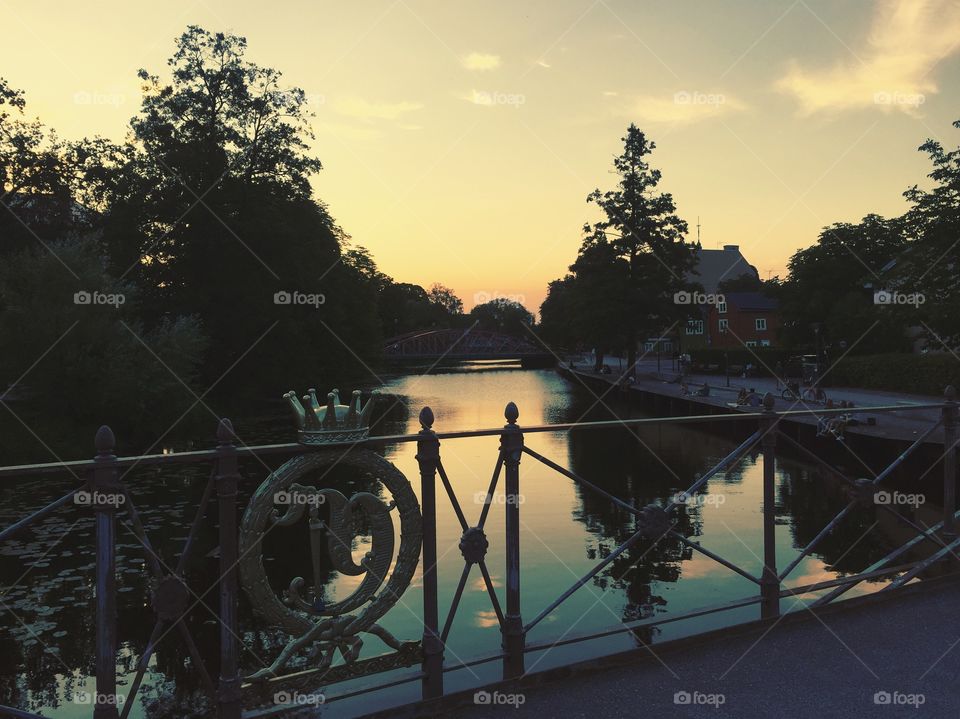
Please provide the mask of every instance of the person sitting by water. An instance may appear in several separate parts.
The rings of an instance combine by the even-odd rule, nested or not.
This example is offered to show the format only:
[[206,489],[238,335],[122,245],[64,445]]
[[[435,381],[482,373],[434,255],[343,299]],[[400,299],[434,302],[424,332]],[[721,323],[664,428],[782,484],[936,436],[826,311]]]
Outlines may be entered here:
[[835,415],[829,418],[823,417],[818,418],[818,429],[817,436],[832,436],[839,441],[844,441],[844,432],[851,419],[850,414],[846,414]]
[[688,395],[689,393],[689,389],[685,381],[681,380],[680,383],[680,391],[681,395]]
[[844,414],[832,418],[828,424],[828,431],[839,441],[843,441],[844,437],[844,432],[849,422],[849,415]]
[[702,387],[696,392],[697,396],[710,396],[710,388],[708,383],[704,383]]
[[746,405],[748,401],[748,393],[746,388],[741,388],[738,393],[736,403],[741,406]]
[[752,407],[758,407],[762,406],[762,397],[758,394],[756,392],[754,388],[750,388],[749,393],[747,397],[746,404]]

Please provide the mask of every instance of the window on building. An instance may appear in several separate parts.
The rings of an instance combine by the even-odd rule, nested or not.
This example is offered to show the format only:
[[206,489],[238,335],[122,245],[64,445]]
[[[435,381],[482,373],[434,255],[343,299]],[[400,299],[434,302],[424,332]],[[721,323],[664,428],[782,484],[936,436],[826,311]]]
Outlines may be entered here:
[[757,342],[753,340],[749,340],[745,343],[747,347],[755,347],[757,346]]
[[654,342],[652,342],[648,341],[644,343],[644,348],[646,352],[650,352],[653,351],[654,347]]
[[766,318],[755,318],[755,327],[757,331],[765,331],[767,328],[767,322]]
[[719,314],[723,314],[727,313],[727,304],[724,299],[724,301],[717,301],[717,311]]
[[686,335],[702,335],[704,330],[704,320],[688,320],[686,331]]
[[719,330],[722,332],[728,330],[728,324],[729,324],[727,319],[719,319]]
[[760,346],[763,347],[769,347],[772,345],[771,344],[770,340],[766,339],[761,339],[760,342]]

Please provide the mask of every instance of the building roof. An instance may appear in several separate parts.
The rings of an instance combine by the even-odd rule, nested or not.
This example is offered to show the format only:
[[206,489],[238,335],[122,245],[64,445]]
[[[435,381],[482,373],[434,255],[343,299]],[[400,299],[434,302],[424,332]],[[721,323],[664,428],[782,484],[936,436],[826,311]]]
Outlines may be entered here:
[[769,311],[778,309],[778,301],[759,292],[734,292],[732,293],[724,293],[724,297],[729,307],[734,307],[741,310],[754,310]]
[[697,263],[695,267],[697,274],[689,273],[686,279],[691,282],[698,282],[703,286],[706,293],[715,293],[720,282],[735,279],[747,273],[759,279],[759,274],[756,268],[748,263],[746,259],[740,252],[738,245],[724,245],[723,249],[706,249],[702,248],[697,250]]

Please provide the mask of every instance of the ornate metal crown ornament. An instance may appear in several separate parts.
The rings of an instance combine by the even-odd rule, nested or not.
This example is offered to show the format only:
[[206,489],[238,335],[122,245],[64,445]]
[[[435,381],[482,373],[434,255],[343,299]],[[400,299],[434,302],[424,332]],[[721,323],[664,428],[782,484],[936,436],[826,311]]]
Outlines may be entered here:
[[369,433],[369,421],[375,400],[379,392],[375,390],[365,406],[361,407],[361,390],[354,390],[350,406],[340,404],[339,389],[334,389],[328,394],[326,406],[320,406],[315,389],[311,388],[302,398],[303,403],[298,399],[296,393],[292,390],[283,395],[292,409],[298,428],[298,437],[300,444],[317,445],[360,441],[366,439]]
[[[423,659],[419,641],[400,641],[378,623],[411,584],[419,560],[422,537],[422,519],[417,498],[408,480],[394,465],[366,447],[342,447],[367,438],[374,396],[361,408],[360,392],[354,390],[350,406],[341,405],[336,388],[327,395],[327,407],[320,406],[313,388],[300,402],[292,391],[284,395],[296,418],[299,440],[304,445],[324,445],[324,449],[298,454],[269,475],[251,497],[240,526],[239,578],[255,613],[270,626],[280,628],[290,637],[274,661],[245,677],[243,688],[265,702],[271,690],[280,685],[305,687],[418,663]],[[312,576],[294,576],[286,589],[279,591],[270,584],[264,564],[262,541],[269,530],[306,525],[310,540],[301,550],[310,560],[299,564],[310,569]],[[389,503],[380,497],[378,490],[354,492],[349,498],[335,488],[321,484],[332,467],[350,468],[368,485],[379,483],[390,495]],[[374,635],[395,652],[360,659],[364,636]],[[341,576],[358,578],[345,586],[350,595],[341,598],[328,587],[328,567]],[[358,562],[353,553],[359,535],[370,536],[370,550]],[[399,548],[396,544],[394,517],[400,519]],[[344,663],[333,666],[338,651]]]

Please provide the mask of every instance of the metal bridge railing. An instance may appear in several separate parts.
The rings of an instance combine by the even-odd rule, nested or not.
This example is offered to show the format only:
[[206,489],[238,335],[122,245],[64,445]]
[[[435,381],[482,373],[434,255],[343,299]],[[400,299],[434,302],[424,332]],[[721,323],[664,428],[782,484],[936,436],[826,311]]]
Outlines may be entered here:
[[[245,700],[292,681],[331,684],[420,664],[418,669],[328,698],[327,702],[419,679],[424,700],[443,696],[445,672],[499,660],[506,680],[524,676],[525,654],[759,603],[761,618],[778,617],[781,599],[831,588],[810,606],[817,607],[833,601],[864,580],[893,577],[884,591],[894,590],[960,550],[956,503],[958,408],[954,388],[949,387],[944,402],[859,408],[866,413],[905,412],[939,408],[941,418],[873,479],[851,479],[779,429],[784,418],[814,414],[821,417],[848,412],[844,409],[774,411],[772,395],[766,395],[762,412],[520,426],[518,408],[511,402],[505,408],[505,427],[436,433],[431,408],[421,410],[419,433],[373,437],[357,442],[312,447],[297,443],[240,447],[229,419],[220,420],[215,449],[116,458],[114,434],[102,426],[95,437],[96,456],[92,460],[0,467],[0,480],[67,471],[81,481],[81,486],[0,532],[0,541],[19,533],[48,514],[71,503],[77,491],[124,495],[123,507],[144,550],[154,581],[152,603],[157,619],[122,711],[114,704],[94,704],[95,719],[127,719],[148,664],[165,627],[179,631],[220,719],[246,717]],[[358,618],[303,607],[309,619],[300,623],[282,658],[314,641],[328,652],[318,668],[283,674],[280,659],[269,671],[243,677],[238,648],[238,566],[244,567],[241,540],[249,544],[248,508],[242,526],[238,526],[237,492],[240,460],[253,457],[292,456],[291,462],[311,462],[313,458],[369,451],[363,447],[416,442],[420,479],[420,505],[407,501],[404,531],[423,565],[423,633],[419,642],[401,643],[370,621],[360,630]],[[755,421],[758,429],[683,492],[688,497],[759,445],[763,470],[763,570],[758,576],[679,533],[673,515],[679,505],[676,500],[637,507],[524,445],[525,434],[659,424],[717,423]],[[668,536],[756,584],[758,593],[718,605],[628,622],[586,635],[537,644],[527,643],[528,634],[576,591],[637,542],[660,542]],[[631,536],[525,623],[522,617],[520,549],[520,463],[524,454],[634,515],[637,527]],[[849,485],[850,501],[781,572],[776,565],[775,518],[775,461],[780,441]],[[165,570],[156,558],[128,487],[120,479],[121,468],[210,463],[210,474],[176,567]],[[914,530],[917,535],[858,574],[786,589],[784,580],[857,505],[880,507]],[[208,506],[216,494],[219,529],[219,677],[214,681],[182,617],[200,597],[187,586],[184,573]],[[943,519],[933,527],[921,527],[887,505],[874,502],[878,486],[939,428],[943,429]],[[117,685],[116,523],[119,504],[94,504],[96,559],[96,688],[98,696],[115,696]],[[466,583],[475,564],[481,574],[501,636],[501,653],[457,663],[445,662],[444,652]],[[499,436],[496,462],[476,524],[466,516],[441,460],[441,440]],[[441,625],[437,568],[437,487],[448,499],[462,531],[459,547],[465,564]],[[502,603],[485,560],[490,541],[485,531],[493,496],[502,477],[505,491],[505,589]],[[378,635],[396,652],[359,661],[359,630]],[[361,600],[376,605],[381,616],[406,588],[402,581]],[[894,564],[927,540],[939,547],[924,559]],[[336,522],[329,520],[322,528],[334,551],[334,540],[346,546],[354,535],[337,536]],[[399,475],[401,483],[390,485],[395,501],[406,480],[379,456],[376,460]],[[24,709],[0,706],[0,711],[19,717],[37,717]],[[261,484],[258,494],[282,476],[283,467]],[[335,490],[302,488],[335,500]],[[331,658],[339,648],[345,662],[334,666]],[[353,574],[373,571],[368,561]],[[256,717],[282,712],[274,712],[257,710]]]

